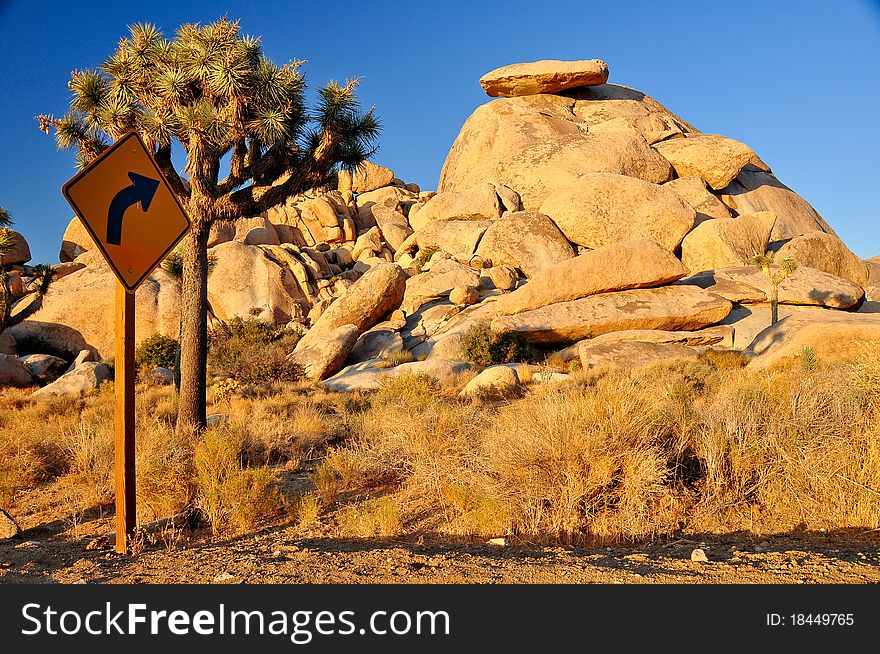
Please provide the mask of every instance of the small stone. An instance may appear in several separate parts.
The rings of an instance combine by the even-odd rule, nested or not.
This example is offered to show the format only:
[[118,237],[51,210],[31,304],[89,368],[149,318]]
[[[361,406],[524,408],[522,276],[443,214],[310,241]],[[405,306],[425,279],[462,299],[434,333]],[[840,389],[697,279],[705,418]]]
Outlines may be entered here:
[[505,537],[501,537],[499,538],[493,538],[486,542],[490,545],[501,546],[507,546],[510,544],[508,539]]
[[700,548],[697,548],[691,551],[691,560],[695,562],[708,563],[709,559],[704,550]]

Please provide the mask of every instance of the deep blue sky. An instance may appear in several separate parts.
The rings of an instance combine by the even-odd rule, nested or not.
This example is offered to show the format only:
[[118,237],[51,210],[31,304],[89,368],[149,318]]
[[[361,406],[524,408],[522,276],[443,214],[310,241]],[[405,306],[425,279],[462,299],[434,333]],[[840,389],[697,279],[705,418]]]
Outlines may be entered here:
[[779,2],[586,2],[582,0],[494,0],[490,2],[398,2],[363,0],[359,2],[202,1],[138,2],[0,0],[0,144],[0,204],[12,212],[18,228],[29,240],[36,262],[56,262],[62,231],[73,214],[60,194],[61,185],[75,173],[72,154],[57,152],[52,139],[39,132],[33,117],[39,113],[64,113],[68,100],[66,85],[71,69],[93,67],[111,52],[127,24],[150,20],[171,34],[182,21],[210,21],[224,13],[241,19],[244,32],[262,36],[265,53],[280,64],[292,58],[307,59],[306,78],[312,87],[330,80],[362,75],[361,97],[366,105],[375,105],[384,125],[376,161],[392,168],[400,178],[434,189],[444,158],[462,123],[475,107],[487,101],[477,81],[485,71],[509,63],[547,58],[569,59],[602,58],[610,64],[610,80],[648,93],[703,131],[720,133],[749,143],[783,181],[808,199],[859,256],[880,255],[878,159],[880,149],[880,7],[875,0]]

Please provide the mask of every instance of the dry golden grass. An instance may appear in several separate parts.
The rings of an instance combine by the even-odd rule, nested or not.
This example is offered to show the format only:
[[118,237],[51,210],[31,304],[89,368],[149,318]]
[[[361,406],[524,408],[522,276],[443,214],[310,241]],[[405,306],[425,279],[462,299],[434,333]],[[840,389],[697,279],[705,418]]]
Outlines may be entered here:
[[378,537],[393,537],[402,532],[402,526],[398,503],[392,498],[386,496],[343,507],[336,515],[340,530],[344,535],[363,538]]
[[[749,371],[739,354],[710,351],[695,361],[676,361],[633,372],[577,373],[574,384],[538,387],[521,400],[496,403],[464,403],[438,390],[430,380],[412,377],[389,380],[375,396],[351,438],[328,453],[321,474],[343,490],[391,489],[405,531],[408,515],[434,513],[439,531],[483,536],[507,534],[526,542],[602,543],[638,540],[673,531],[683,524],[696,531],[747,529],[761,533],[798,528],[880,527],[880,429],[877,418],[880,389],[880,358],[876,344],[869,344],[855,362],[824,366],[821,362],[772,373]],[[340,525],[358,524],[347,512]]]
[[300,527],[307,528],[312,526],[317,523],[321,512],[321,503],[317,496],[312,494],[294,496],[288,503],[288,512],[292,520]]
[[[344,536],[387,537],[418,530],[480,537],[507,536],[519,542],[592,544],[637,541],[676,530],[777,532],[795,529],[880,528],[880,346],[865,342],[849,361],[826,363],[812,355],[785,370],[752,371],[736,353],[708,352],[697,359],[666,362],[635,371],[579,371],[564,385],[533,384],[522,399],[469,401],[456,396],[473,373],[441,384],[422,374],[388,377],[376,393],[334,394],[304,383],[251,387],[217,400],[210,412],[227,414],[229,421],[197,438],[179,438],[172,430],[175,405],[170,389],[144,386],[138,390],[138,484],[140,520],[153,520],[192,505],[200,506],[216,531],[245,531],[283,515],[303,528],[335,528]],[[65,504],[60,513],[76,528],[90,507],[108,507],[113,494],[112,389],[108,384],[97,394],[74,400],[33,400],[23,391],[0,391],[0,505],[7,507],[35,484],[56,484]],[[277,476],[280,471],[311,476],[315,491],[281,498]]]

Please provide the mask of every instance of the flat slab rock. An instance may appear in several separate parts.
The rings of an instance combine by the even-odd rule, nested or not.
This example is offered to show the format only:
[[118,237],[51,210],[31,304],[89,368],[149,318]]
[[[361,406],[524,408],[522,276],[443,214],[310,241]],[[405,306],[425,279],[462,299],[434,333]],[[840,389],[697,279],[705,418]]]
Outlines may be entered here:
[[494,97],[503,96],[507,97],[531,95],[542,93],[555,93],[568,89],[604,84],[608,80],[609,71],[607,63],[598,59],[573,61],[543,60],[527,63],[520,63],[504,66],[488,72],[480,78],[480,84],[489,96]]
[[629,290],[595,295],[577,300],[558,303],[514,315],[495,318],[490,325],[494,331],[511,331],[534,343],[561,343],[593,337],[610,332],[633,329],[694,330],[703,328],[723,320],[731,312],[732,305],[727,299],[693,286],[668,286],[657,288]]
[[584,369],[607,368],[619,368],[632,369],[646,366],[669,359],[695,359],[700,351],[692,347],[676,343],[661,343],[638,341],[628,341],[597,343],[588,340],[581,343],[579,349],[580,360]]

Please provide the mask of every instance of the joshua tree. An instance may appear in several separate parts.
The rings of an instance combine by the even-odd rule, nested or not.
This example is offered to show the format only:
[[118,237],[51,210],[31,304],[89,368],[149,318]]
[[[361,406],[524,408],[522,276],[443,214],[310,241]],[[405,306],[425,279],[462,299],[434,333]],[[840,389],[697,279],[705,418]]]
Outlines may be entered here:
[[[210,24],[183,24],[169,40],[153,25],[140,23],[129,28],[130,36],[122,39],[114,53],[96,70],[73,71],[69,85],[73,95],[70,112],[62,117],[39,116],[40,128],[48,133],[53,127],[59,148],[76,148],[79,165],[85,165],[125,133],[134,129],[142,134],[194,224],[183,245],[181,388],[177,428],[201,430],[205,427],[207,334],[207,242],[213,222],[255,215],[305,189],[327,184],[338,167],[355,168],[372,154],[379,127],[372,111],[361,113],[355,91],[357,79],[342,86],[332,81],[318,91],[320,99],[314,112],[307,113],[303,101],[304,79],[298,60],[279,67],[263,56],[258,38],[240,35],[239,22],[224,18]],[[187,163],[179,174],[172,162],[172,141],[177,141],[187,153]],[[228,174],[221,179],[221,160],[228,163]]]
[[760,255],[756,255],[752,258],[752,262],[758,269],[762,271],[770,286],[771,321],[771,325],[775,324],[778,320],[778,288],[779,284],[795,271],[798,265],[796,261],[792,258],[788,257],[783,258],[777,266],[774,263],[775,252],[771,252]]

